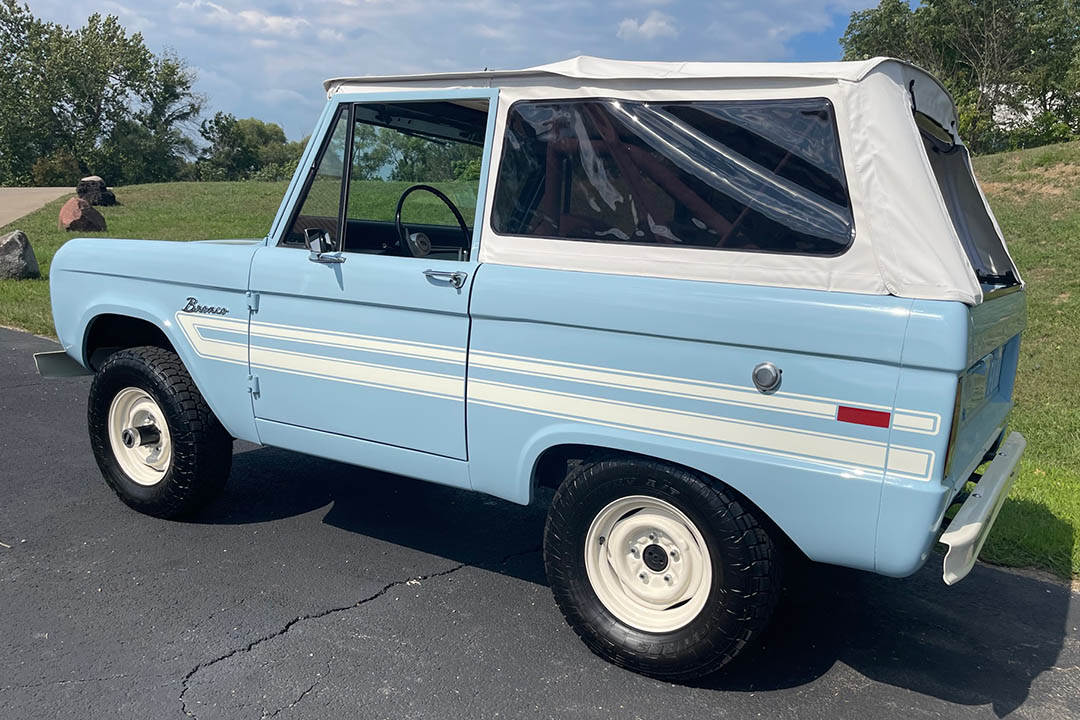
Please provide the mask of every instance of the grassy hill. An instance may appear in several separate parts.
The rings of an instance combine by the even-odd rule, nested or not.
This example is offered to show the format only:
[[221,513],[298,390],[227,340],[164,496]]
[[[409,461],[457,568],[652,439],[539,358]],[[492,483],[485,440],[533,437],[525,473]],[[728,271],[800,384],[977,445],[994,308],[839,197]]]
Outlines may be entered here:
[[[1080,239],[1080,142],[979,158],[975,165],[1029,289],[1029,326],[1024,338],[1012,426],[1026,434],[1029,443],[1019,478],[981,557],[991,562],[1045,569],[1063,577],[1080,574]],[[123,206],[103,209],[111,236],[177,240],[263,236],[267,233],[285,184],[248,182],[151,185],[120,188],[117,193]],[[0,323],[48,335],[53,333],[46,278],[38,281],[0,281]],[[28,233],[45,276],[53,253],[70,236],[55,226],[61,199],[0,232],[18,228]],[[418,219],[435,221],[433,199],[416,196]],[[389,193],[401,191],[383,184]]]
[[976,158],[975,168],[1009,244],[1009,248],[1027,285],[1029,323],[1023,339],[1012,426],[1025,434],[1029,442],[1018,479],[981,556],[991,562],[1045,568],[1061,576],[1080,573],[1080,181],[1080,142]]

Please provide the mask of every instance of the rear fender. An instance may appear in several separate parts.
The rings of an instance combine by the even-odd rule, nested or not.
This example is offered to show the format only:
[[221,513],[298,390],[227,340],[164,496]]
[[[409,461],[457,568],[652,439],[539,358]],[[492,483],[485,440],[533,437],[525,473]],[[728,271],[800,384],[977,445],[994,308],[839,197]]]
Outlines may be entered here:
[[[860,476],[796,460],[763,455],[752,451],[720,447],[702,448],[700,444],[669,438],[652,442],[630,432],[566,422],[547,425],[529,439],[521,450],[513,476],[517,481],[511,488],[504,482],[505,474],[484,466],[486,460],[498,465],[497,453],[486,452],[473,441],[470,463],[474,489],[498,495],[514,502],[531,502],[537,463],[545,451],[560,445],[582,445],[637,454],[680,465],[716,478],[745,497],[785,534],[810,558],[867,570],[874,570],[874,541],[877,508],[881,487],[881,475],[869,473]],[[485,479],[491,478],[491,487],[486,487]],[[837,522],[837,515],[842,515],[844,522]]]

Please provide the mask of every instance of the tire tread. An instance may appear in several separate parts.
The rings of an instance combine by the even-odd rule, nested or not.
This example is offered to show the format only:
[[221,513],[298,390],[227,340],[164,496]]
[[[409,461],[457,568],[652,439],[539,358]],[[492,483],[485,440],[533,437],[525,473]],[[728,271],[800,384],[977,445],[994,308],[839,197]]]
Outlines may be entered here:
[[[556,491],[550,508],[544,534],[545,566],[559,609],[573,630],[592,651],[619,666],[666,681],[686,681],[714,673],[729,663],[767,626],[780,595],[780,562],[771,535],[726,485],[708,476],[655,460],[606,451],[590,457],[572,469]],[[672,654],[658,635],[655,643],[640,642],[641,633],[623,625],[608,613],[581,609],[567,569],[576,566],[567,554],[575,544],[568,540],[573,520],[567,515],[583,503],[594,478],[624,469],[631,463],[637,473],[672,477],[689,495],[681,500],[685,505],[712,509],[707,515],[711,525],[732,527],[728,535],[715,538],[726,559],[739,557],[739,561],[724,564],[724,610],[732,618],[701,639],[689,652]],[[589,593],[598,606],[599,602],[589,588]],[[621,635],[623,642],[614,641]]]
[[[159,517],[174,518],[189,514],[219,494],[228,477],[232,458],[231,438],[211,410],[178,356],[170,350],[153,346],[142,346],[116,352],[103,363],[92,386],[88,406],[88,420],[92,447],[107,483],[126,504],[143,513]],[[104,397],[108,392],[107,377],[121,370],[141,374],[165,393],[166,403],[172,405],[175,427],[170,423],[173,455],[170,469],[161,489],[152,499],[142,498],[132,494],[125,485],[128,481],[119,468],[109,461],[112,456],[107,427],[109,406],[113,396]],[[169,415],[169,409],[161,408]]]

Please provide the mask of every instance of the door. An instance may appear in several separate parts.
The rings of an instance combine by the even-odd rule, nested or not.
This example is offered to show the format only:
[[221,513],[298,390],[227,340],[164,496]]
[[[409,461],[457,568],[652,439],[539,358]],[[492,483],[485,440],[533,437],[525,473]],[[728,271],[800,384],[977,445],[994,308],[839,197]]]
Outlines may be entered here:
[[258,378],[253,402],[255,418],[465,460],[465,372],[469,327],[468,302],[475,269],[494,102],[491,90],[467,95],[449,91],[425,96],[340,96],[321,148],[286,220],[253,259],[250,284],[258,309],[250,315],[249,352],[252,374]]

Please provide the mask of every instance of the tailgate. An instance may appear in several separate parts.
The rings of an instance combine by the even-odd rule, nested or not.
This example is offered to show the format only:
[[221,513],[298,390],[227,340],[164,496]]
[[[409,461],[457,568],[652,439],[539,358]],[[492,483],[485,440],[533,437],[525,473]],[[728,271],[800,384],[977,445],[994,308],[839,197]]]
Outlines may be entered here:
[[996,448],[1002,437],[1008,414],[1013,404],[1012,395],[1017,368],[1021,333],[1026,324],[1026,295],[1018,285],[989,295],[982,303],[969,309],[968,368],[959,378],[956,403],[946,461],[946,483],[959,489],[972,473]]

